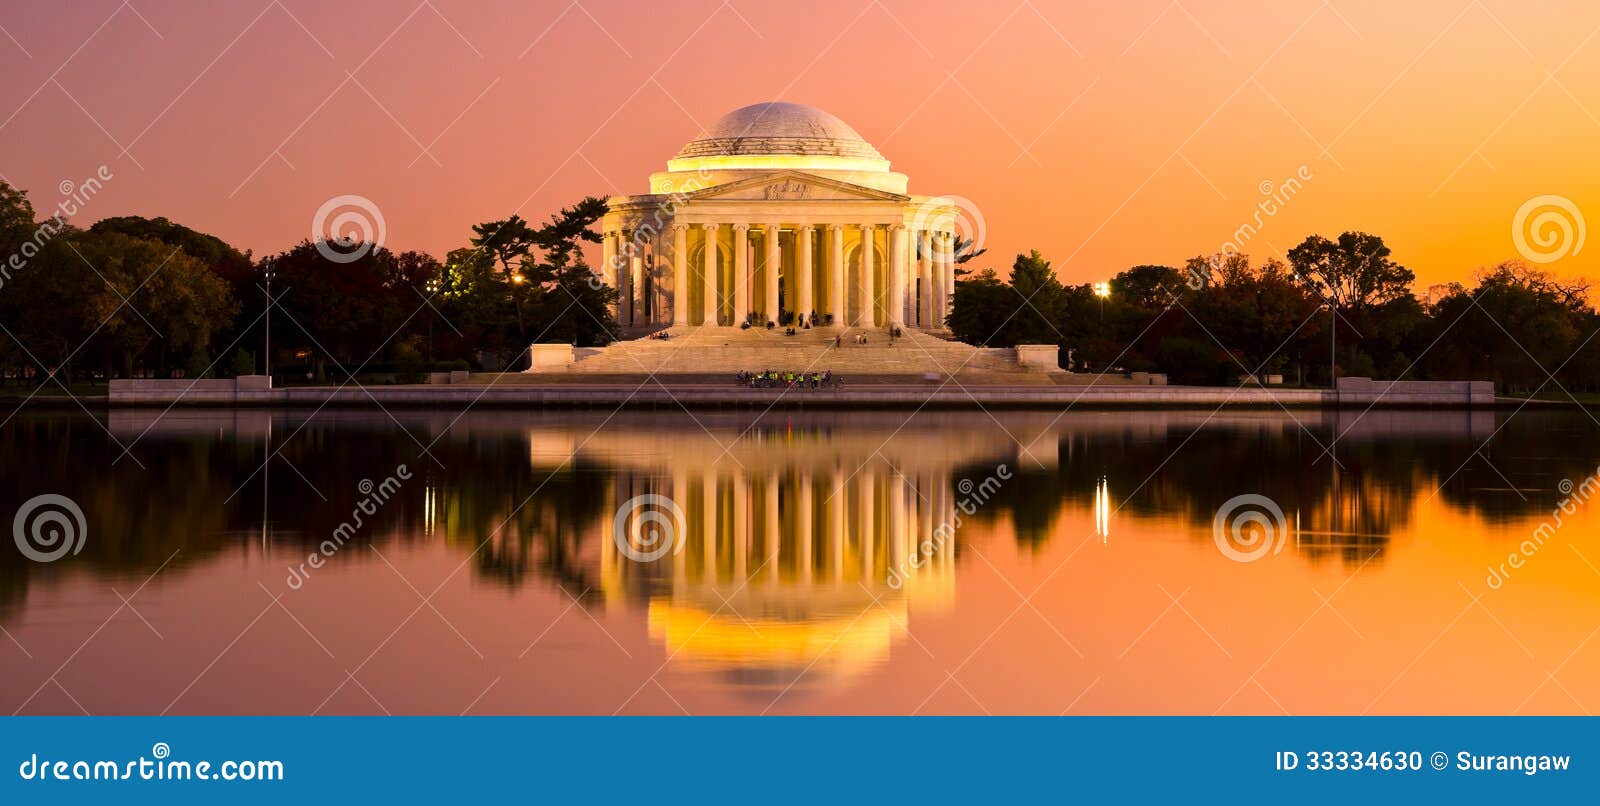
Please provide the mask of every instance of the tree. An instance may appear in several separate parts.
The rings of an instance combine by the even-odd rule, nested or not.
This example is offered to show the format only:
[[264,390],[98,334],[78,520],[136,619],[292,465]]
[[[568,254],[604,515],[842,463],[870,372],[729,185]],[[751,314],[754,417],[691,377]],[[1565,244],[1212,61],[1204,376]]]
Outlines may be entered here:
[[108,374],[130,375],[141,368],[162,370],[189,365],[196,354],[206,352],[213,333],[232,320],[238,309],[227,286],[196,259],[161,242],[109,232],[89,232],[68,229],[48,241],[25,272],[18,273],[4,300],[5,316],[21,344],[45,372],[56,372],[70,383],[76,365],[100,366]]
[[[1479,273],[1478,285],[1470,291],[1460,288],[1432,306],[1437,343],[1426,357],[1429,376],[1444,378],[1487,378],[1515,391],[1532,392],[1545,386],[1573,352],[1590,315],[1580,292],[1524,264],[1506,263]],[[1572,378],[1581,384],[1584,378]]]
[[1001,346],[1002,327],[1015,312],[1018,300],[1014,291],[1000,280],[992,269],[987,269],[955,285],[951,312],[948,318],[948,326],[957,339],[970,344],[986,346]]
[[1287,253],[1297,279],[1306,287],[1343,310],[1357,310],[1409,295],[1414,273],[1390,259],[1391,251],[1379,236],[1353,231],[1341,234],[1336,243],[1317,235],[1310,236]]
[[163,217],[122,216],[103,219],[89,227],[89,232],[99,234],[117,234],[159,242],[171,248],[179,248],[188,256],[198,261],[226,284],[232,297],[239,305],[240,314],[227,322],[218,323],[212,330],[211,344],[207,346],[211,354],[222,358],[248,338],[245,331],[251,324],[259,321],[264,311],[265,301],[258,270],[249,253],[241,251],[216,236],[194,230]]
[[970,343],[1004,347],[1019,344],[1061,344],[1059,324],[1064,312],[1065,292],[1047,260],[1036,250],[1027,255],[1018,255],[1014,264],[1009,284],[1002,283],[991,269],[956,285],[948,324],[957,337]]
[[316,244],[306,241],[273,258],[274,293],[280,313],[273,314],[275,345],[310,352],[318,379],[324,378],[329,359],[352,371],[376,358],[402,335],[402,328],[413,326],[423,302],[413,293],[417,283],[427,284],[427,271],[437,269],[432,258],[410,253],[401,257],[380,246],[354,251],[362,256],[347,262],[330,260]]
[[1296,364],[1320,331],[1313,321],[1322,303],[1297,282],[1286,265],[1273,258],[1258,267],[1252,267],[1245,255],[1229,256],[1218,269],[1216,278],[1196,295],[1193,312],[1201,325],[1238,360],[1233,365],[1235,372],[1247,374],[1281,370],[1293,360]]
[[1112,294],[1123,302],[1145,309],[1158,309],[1164,307],[1188,290],[1184,275],[1171,267],[1156,265],[1138,265],[1119,273],[1109,283]]
[[972,270],[965,268],[965,264],[988,252],[987,248],[978,248],[975,239],[969,238],[963,238],[958,234],[954,234],[952,243],[953,261],[954,265],[953,274],[957,279],[969,275]]
[[[1367,374],[1375,365],[1370,355],[1364,351],[1364,324],[1371,324],[1369,315],[1373,310],[1411,295],[1410,285],[1415,279],[1414,273],[1390,258],[1391,251],[1379,236],[1351,231],[1340,235],[1337,243],[1314,234],[1287,253],[1299,283],[1326,301],[1333,319],[1329,338],[1346,344],[1345,361],[1357,367],[1360,374]],[[1334,362],[1339,361],[1335,350]]]
[[452,253],[452,272],[460,272],[462,303],[470,299],[476,313],[489,313],[497,306],[483,294],[502,295],[515,319],[514,340],[518,350],[525,349],[531,339],[565,341],[582,346],[602,345],[616,339],[617,324],[612,313],[617,291],[596,281],[595,274],[582,258],[583,243],[600,243],[601,235],[592,229],[607,212],[606,199],[588,196],[574,205],[560,209],[543,225],[535,229],[517,216],[473,226],[473,249],[498,264],[509,283],[498,287],[484,277],[482,260],[471,253]]

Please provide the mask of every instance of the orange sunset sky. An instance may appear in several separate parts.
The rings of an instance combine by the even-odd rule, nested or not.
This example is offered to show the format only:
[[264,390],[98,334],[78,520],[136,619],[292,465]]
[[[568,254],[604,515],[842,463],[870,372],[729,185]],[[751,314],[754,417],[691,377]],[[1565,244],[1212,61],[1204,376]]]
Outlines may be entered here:
[[[59,187],[106,167],[115,177],[75,220],[80,226],[113,214],[164,215],[262,255],[307,237],[317,207],[336,194],[366,195],[383,211],[389,247],[443,253],[465,243],[472,223],[518,212],[534,220],[586,194],[646,192],[647,176],[723,112],[755,101],[786,100],[820,106],[847,121],[911,178],[911,192],[962,195],[980,211],[988,254],[977,265],[1004,268],[1019,249],[1040,248],[1068,282],[1093,282],[1137,263],[1171,263],[1217,248],[1254,217],[1263,181],[1282,181],[1304,168],[1313,177],[1245,249],[1255,255],[1281,254],[1309,233],[1361,229],[1383,235],[1424,287],[1518,255],[1511,222],[1528,199],[1554,194],[1600,222],[1600,3],[1533,0],[1332,0],[959,3],[919,0],[581,2],[237,0],[90,0],[42,5],[9,1],[0,6],[0,178],[28,190],[42,217],[61,199]],[[1591,245],[1545,266],[1564,275],[1600,276],[1600,246]]]

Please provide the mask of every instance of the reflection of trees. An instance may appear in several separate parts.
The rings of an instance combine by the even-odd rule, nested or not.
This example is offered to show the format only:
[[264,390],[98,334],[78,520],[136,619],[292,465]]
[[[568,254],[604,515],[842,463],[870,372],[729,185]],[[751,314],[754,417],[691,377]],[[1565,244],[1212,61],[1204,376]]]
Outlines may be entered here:
[[[1247,491],[1271,497],[1298,526],[1302,554],[1359,563],[1385,552],[1390,534],[1409,525],[1417,500],[1435,494],[1446,504],[1492,521],[1547,514],[1560,498],[1556,483],[1590,476],[1600,454],[1600,431],[1586,415],[1569,412],[1527,412],[1463,428],[1413,429],[1408,423],[1450,420],[1457,412],[1396,421],[1374,432],[1353,430],[1339,441],[1337,474],[1324,452],[1333,420],[1303,412],[1315,440],[1283,416],[1205,419],[1153,413],[1063,419],[1053,434],[1057,460],[1045,469],[1026,457],[1004,458],[1013,474],[967,522],[1008,519],[1022,544],[1037,547],[1050,540],[1067,505],[1090,508],[1102,476],[1121,517],[1181,517],[1203,534],[1221,503]],[[517,419],[473,413],[442,435],[440,418],[402,414],[409,436],[380,414],[323,414],[306,424],[301,413],[272,413],[275,458],[268,479],[274,544],[309,552],[351,517],[361,479],[379,483],[405,463],[414,474],[340,553],[358,550],[373,540],[442,541],[470,561],[477,575],[512,588],[545,576],[575,595],[597,589],[598,540],[608,539],[618,471],[612,461],[583,453],[562,468],[557,459],[530,461],[530,434]],[[42,493],[63,493],[81,504],[90,528],[82,553],[45,566],[26,561],[14,548],[0,551],[0,618],[12,617],[32,585],[78,570],[140,578],[171,559],[165,574],[260,542],[264,487],[260,473],[267,415],[260,414],[253,434],[242,415],[222,414],[188,430],[164,425],[139,438],[133,461],[88,417],[51,411],[19,413],[0,433],[0,519],[8,521],[26,499]],[[853,427],[835,416],[794,414],[778,426],[751,430],[745,439],[772,441],[772,451],[838,450],[850,437],[894,429],[869,420]],[[900,431],[901,449],[917,456],[917,433],[926,433],[925,457],[936,456],[955,429],[988,434],[989,418],[974,417],[919,431],[916,423]],[[986,459],[951,469],[949,479],[981,482],[996,470]],[[631,420],[622,416],[607,425],[612,444],[627,444]],[[124,444],[143,431],[143,424],[117,431]],[[664,427],[642,415],[636,428]],[[575,424],[560,434],[585,435]],[[439,463],[419,454],[426,444]]]
[[[484,543],[473,559],[479,575],[514,588],[524,583],[530,570],[550,577],[574,597],[597,593],[598,580],[584,560],[584,548],[593,548],[592,535],[598,525],[608,524],[606,491],[613,471],[592,466],[580,459],[565,469],[544,468],[529,474],[521,489],[538,492],[520,494],[527,502],[513,513],[516,501],[507,506],[494,494],[468,486],[452,487],[450,492],[472,513],[451,524],[445,533],[469,551]],[[494,500],[473,500],[484,496]]]
[[[1020,542],[1034,546],[1048,540],[1060,503],[1092,507],[1097,481],[1106,477],[1114,508],[1134,516],[1180,515],[1203,532],[1223,503],[1241,493],[1259,493],[1277,502],[1298,532],[1302,553],[1312,557],[1334,556],[1355,564],[1383,554],[1393,533],[1408,526],[1416,502],[1438,486],[1441,501],[1495,522],[1548,511],[1559,498],[1555,484],[1563,477],[1577,482],[1595,470],[1591,457],[1600,456],[1600,429],[1584,428],[1587,419],[1575,414],[1523,414],[1509,421],[1488,443],[1466,436],[1384,433],[1380,436],[1344,436],[1337,445],[1338,470],[1324,451],[1331,439],[1331,428],[1310,423],[1311,435],[1290,423],[1258,429],[1225,426],[1173,425],[1161,433],[1108,430],[1065,431],[1059,436],[1057,467],[1042,468],[1023,459],[1015,463],[1015,474],[973,520],[1011,519]],[[975,466],[959,468],[954,477],[981,479],[993,468]]]
[[199,562],[220,552],[228,543],[229,509],[219,505],[234,489],[230,482],[240,454],[230,443],[212,441],[140,443],[137,464],[108,440],[100,425],[84,417],[49,413],[19,415],[0,434],[0,505],[8,535],[11,518],[28,498],[47,493],[65,494],[77,502],[84,514],[87,532],[81,552],[44,566],[23,558],[9,538],[0,556],[0,616],[9,615],[9,608],[20,604],[31,577],[47,577],[86,567],[98,573],[129,575],[152,572],[170,559],[168,570]]

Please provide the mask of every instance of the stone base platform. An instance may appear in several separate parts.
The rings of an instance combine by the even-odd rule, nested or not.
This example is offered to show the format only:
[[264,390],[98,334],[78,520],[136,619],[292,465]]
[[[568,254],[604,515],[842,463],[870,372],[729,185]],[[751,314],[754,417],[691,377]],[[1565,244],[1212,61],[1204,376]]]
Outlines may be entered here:
[[[571,361],[560,363],[544,357],[527,374],[581,382],[589,376],[632,375],[709,376],[724,379],[740,371],[828,372],[863,381],[921,380],[932,376],[1027,385],[1048,384],[1069,374],[1036,359],[1022,364],[1015,348],[979,348],[923,331],[908,329],[892,341],[884,329],[820,327],[786,335],[784,329],[744,329],[721,327],[676,327],[668,330],[669,338],[622,341],[604,348],[571,350]],[[560,346],[534,345],[535,354]],[[861,333],[868,337],[865,345],[854,342]]]

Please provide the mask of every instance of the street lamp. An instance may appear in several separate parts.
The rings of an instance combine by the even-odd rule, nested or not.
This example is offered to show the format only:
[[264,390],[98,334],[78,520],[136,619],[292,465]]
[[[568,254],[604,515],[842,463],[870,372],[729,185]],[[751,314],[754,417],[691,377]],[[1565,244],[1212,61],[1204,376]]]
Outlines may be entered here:
[[266,298],[266,309],[264,313],[265,325],[264,369],[270,387],[272,374],[271,367],[271,331],[270,327],[271,319],[270,314],[273,301],[270,289],[272,279],[275,273],[276,257],[268,257],[263,260],[264,287]]
[[1104,300],[1109,297],[1111,293],[1109,283],[1103,281],[1094,283],[1092,287],[1094,295],[1100,300],[1100,318],[1103,323],[1104,305]]

